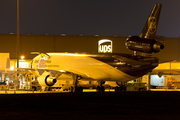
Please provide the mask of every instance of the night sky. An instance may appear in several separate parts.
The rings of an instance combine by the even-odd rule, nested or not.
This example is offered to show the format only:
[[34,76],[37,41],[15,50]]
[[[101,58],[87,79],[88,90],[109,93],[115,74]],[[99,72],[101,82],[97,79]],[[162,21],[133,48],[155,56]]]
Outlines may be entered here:
[[[155,3],[162,3],[162,6],[160,19],[157,32],[157,35],[168,37],[180,37],[180,0],[20,0],[20,34],[45,34],[47,33],[53,35],[67,34],[68,35],[77,35],[82,34],[90,36],[96,35],[105,36],[109,36],[116,35],[121,36],[136,35],[140,35],[144,25]],[[0,0],[0,17],[1,15],[0,24],[0,34],[6,34],[11,32],[16,33],[16,15],[17,15],[16,11],[17,9],[16,0]]]

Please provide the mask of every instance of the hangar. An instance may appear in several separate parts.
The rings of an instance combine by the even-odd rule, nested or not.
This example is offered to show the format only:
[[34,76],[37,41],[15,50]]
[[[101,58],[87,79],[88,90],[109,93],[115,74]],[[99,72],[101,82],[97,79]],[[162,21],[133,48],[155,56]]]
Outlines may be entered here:
[[[133,54],[133,52],[127,49],[126,48],[124,44],[127,37],[125,36],[116,36],[118,35],[110,36],[101,36],[97,35],[91,36],[87,36],[80,34],[81,35],[72,36],[63,34],[59,35],[48,35],[50,34],[42,35],[34,35],[28,34],[26,35],[20,35],[19,55],[20,60],[20,67],[26,68],[30,67],[29,65],[30,61],[37,55],[30,53],[37,52],[41,53],[52,52],[56,52],[89,53],[97,53],[99,49],[98,47],[99,45],[99,41],[102,40],[110,40],[112,45],[111,50],[111,52],[116,53],[124,53]],[[159,53],[152,55],[157,57],[162,61],[166,61],[176,59],[175,61],[168,62],[161,64],[155,69],[152,72],[150,76],[148,75],[143,76],[139,81],[148,83],[151,82],[151,87],[172,88],[180,88],[180,78],[179,74],[180,70],[180,62],[178,61],[180,57],[180,38],[167,38],[166,36],[165,41],[165,49],[164,49]],[[1,47],[0,48],[0,53],[8,53],[7,58],[9,58],[11,68],[16,68],[16,34],[0,34]],[[0,80],[2,81],[6,79],[6,76],[2,73],[5,73],[7,70],[5,66],[1,71],[1,78]],[[164,76],[160,79],[154,75],[159,75]],[[26,57],[24,58],[20,58],[22,56]],[[107,51],[107,48],[103,48],[106,49]]]

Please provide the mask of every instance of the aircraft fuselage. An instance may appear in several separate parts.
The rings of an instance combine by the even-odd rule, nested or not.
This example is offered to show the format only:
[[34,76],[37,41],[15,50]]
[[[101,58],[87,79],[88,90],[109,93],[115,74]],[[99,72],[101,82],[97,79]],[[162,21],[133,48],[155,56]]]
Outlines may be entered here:
[[[134,56],[127,54],[115,54],[111,53],[107,54],[81,54],[61,53],[47,53],[47,56],[42,56],[40,55],[34,58],[32,63],[32,67],[33,69],[37,69],[54,70],[66,73],[67,72],[68,72],[79,75],[84,79],[93,80],[114,81],[123,81],[123,82],[127,81],[132,80],[145,74],[149,71],[150,71],[158,65],[152,63],[157,63],[157,58],[151,57]],[[122,61],[112,56],[114,56],[114,55],[123,57],[128,59],[128,61],[132,59],[132,62],[136,61],[138,62],[147,63],[142,65],[140,64],[132,65],[123,60]]]

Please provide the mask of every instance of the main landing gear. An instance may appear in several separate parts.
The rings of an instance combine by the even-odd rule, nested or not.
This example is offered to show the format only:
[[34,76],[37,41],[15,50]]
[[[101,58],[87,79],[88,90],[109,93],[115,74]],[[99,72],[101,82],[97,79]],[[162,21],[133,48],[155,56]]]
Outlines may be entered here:
[[[70,92],[83,92],[83,87],[79,86],[78,85],[78,80],[82,79],[82,77],[76,74],[72,74],[73,80],[73,84],[70,88]],[[99,84],[99,86],[97,86],[97,92],[104,92],[105,91],[105,87],[103,86],[102,85],[106,82],[104,81],[100,81]]]
[[117,82],[115,83],[119,86],[117,87],[115,87],[115,92],[119,92],[126,91],[126,89],[125,82],[119,82],[121,83]]
[[70,88],[70,92],[83,92],[83,87],[79,87],[77,84],[78,84],[78,80],[82,79],[80,78],[82,77],[76,74],[72,74],[73,80],[73,84]]
[[99,84],[99,86],[97,86],[97,92],[104,92],[105,90],[105,88],[106,87],[102,86],[105,82],[106,81],[100,81]]

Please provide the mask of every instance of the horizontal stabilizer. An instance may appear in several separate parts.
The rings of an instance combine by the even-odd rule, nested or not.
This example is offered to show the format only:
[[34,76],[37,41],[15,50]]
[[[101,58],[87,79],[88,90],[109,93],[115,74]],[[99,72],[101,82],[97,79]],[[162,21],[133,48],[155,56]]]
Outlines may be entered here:
[[122,62],[124,62],[133,66],[142,65],[146,65],[150,63],[146,62],[143,62],[131,59],[117,55],[114,55],[113,57],[121,61]]

